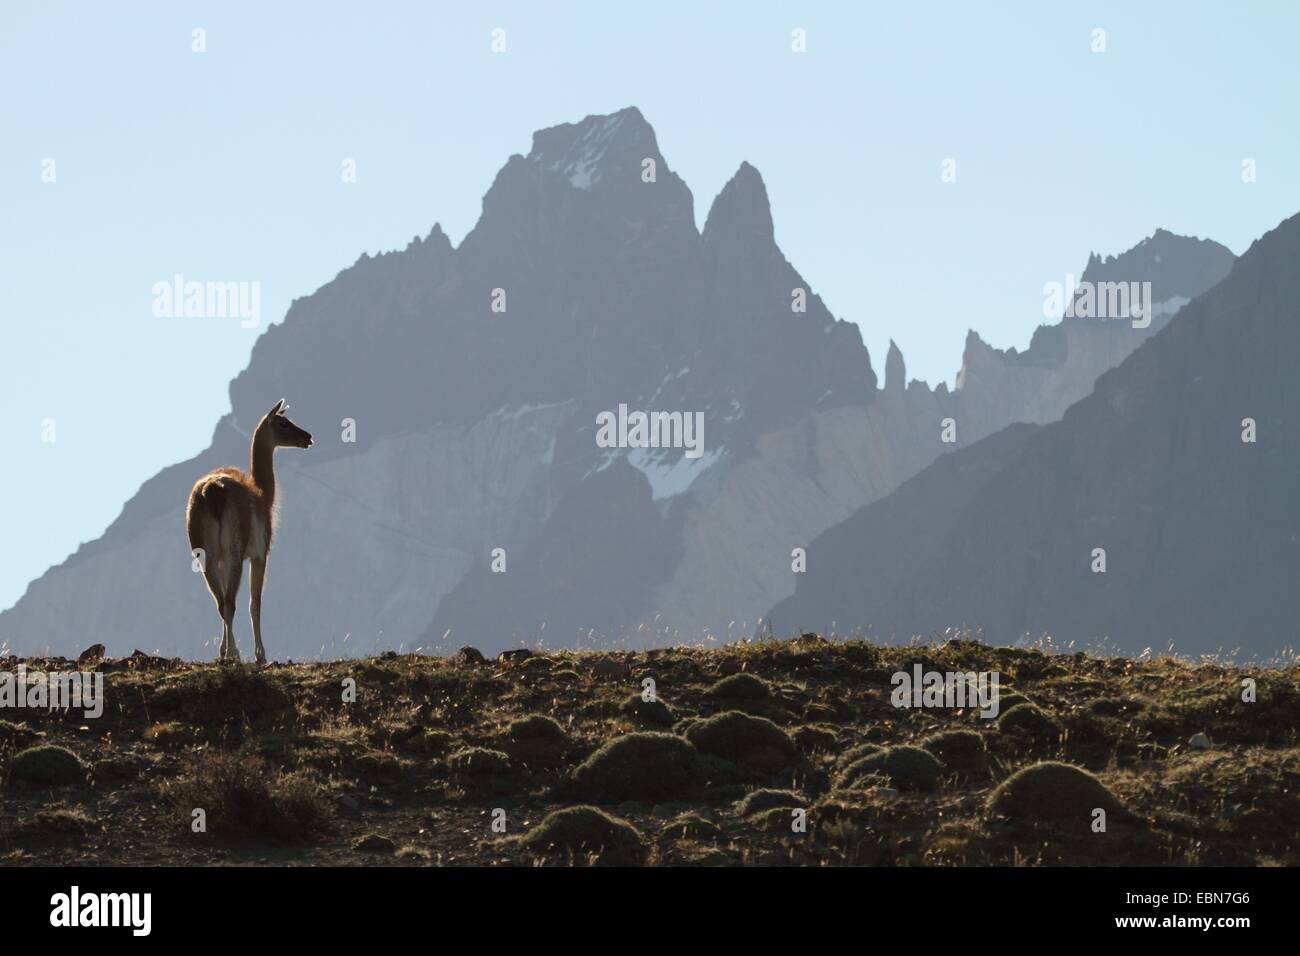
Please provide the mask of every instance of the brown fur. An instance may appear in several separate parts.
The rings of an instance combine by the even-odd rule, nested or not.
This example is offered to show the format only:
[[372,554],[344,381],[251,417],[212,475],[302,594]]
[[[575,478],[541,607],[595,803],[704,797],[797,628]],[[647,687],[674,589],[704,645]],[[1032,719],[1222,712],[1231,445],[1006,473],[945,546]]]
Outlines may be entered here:
[[219,659],[240,658],[233,634],[233,617],[244,561],[250,562],[250,616],[255,638],[257,663],[266,663],[260,628],[261,599],[276,514],[276,488],[272,457],[277,447],[311,447],[311,435],[294,424],[283,413],[286,407],[281,399],[259,423],[250,444],[250,471],[229,467],[214,470],[199,480],[191,490],[186,517],[188,541],[196,558],[201,550],[203,573],[223,624]]

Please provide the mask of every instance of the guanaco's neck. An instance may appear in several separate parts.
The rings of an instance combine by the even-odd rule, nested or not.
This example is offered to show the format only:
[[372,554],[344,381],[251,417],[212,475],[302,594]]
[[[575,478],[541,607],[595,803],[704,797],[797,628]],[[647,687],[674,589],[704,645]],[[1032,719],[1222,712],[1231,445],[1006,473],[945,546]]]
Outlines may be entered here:
[[274,443],[269,429],[259,426],[253,437],[250,450],[251,473],[254,483],[258,488],[268,505],[275,499],[275,480],[273,464]]

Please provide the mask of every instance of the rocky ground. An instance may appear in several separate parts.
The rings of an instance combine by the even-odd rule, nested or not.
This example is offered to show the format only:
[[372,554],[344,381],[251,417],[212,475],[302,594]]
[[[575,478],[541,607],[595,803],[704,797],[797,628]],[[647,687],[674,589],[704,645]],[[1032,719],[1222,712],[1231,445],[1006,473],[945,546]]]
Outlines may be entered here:
[[[1250,669],[1165,659],[1142,661],[991,647],[963,639],[897,649],[804,636],[799,639],[621,654],[508,652],[495,662],[466,651],[451,659],[393,655],[328,663],[219,666],[138,656],[90,664],[105,674],[106,707],[100,718],[8,707],[0,710],[0,859],[7,864],[204,864],[529,865],[539,864],[782,865],[1298,864],[1300,824],[1300,666]],[[999,672],[1002,696],[996,720],[968,708],[896,708],[890,676],[918,664],[934,672]],[[4,670],[76,670],[76,661],[4,659]]]

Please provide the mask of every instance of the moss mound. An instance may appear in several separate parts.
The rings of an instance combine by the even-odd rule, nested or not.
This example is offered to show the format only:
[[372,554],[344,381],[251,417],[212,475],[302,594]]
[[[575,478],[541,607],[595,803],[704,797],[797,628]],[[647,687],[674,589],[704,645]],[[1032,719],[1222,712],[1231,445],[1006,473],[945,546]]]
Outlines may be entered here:
[[619,737],[605,743],[574,770],[572,778],[573,789],[582,799],[597,803],[670,799],[685,794],[695,784],[698,771],[698,755],[694,745],[672,734],[652,732],[638,732]]
[[834,750],[838,742],[838,735],[833,727],[829,727],[825,725],[814,724],[801,726],[793,730],[790,735],[796,746],[806,754],[822,752],[828,752]]
[[851,748],[840,755],[836,762],[837,767],[844,768],[863,758],[883,751],[885,747],[872,743],[862,743]]
[[1004,714],[1011,709],[1019,705],[1032,702],[1022,695],[1016,692],[1008,690],[1004,691],[1000,689],[997,701],[1000,714]]
[[1049,761],[1022,768],[998,786],[988,800],[988,810],[1022,822],[1071,819],[1090,823],[1094,808],[1102,808],[1112,812],[1123,809],[1117,800],[1097,777],[1087,771],[1069,764]]
[[747,824],[766,833],[787,836],[794,838],[800,837],[804,834],[794,829],[794,822],[796,817],[793,811],[800,808],[784,807],[773,807],[765,810],[757,811],[747,819]]
[[772,696],[771,688],[766,681],[750,673],[742,672],[721,679],[711,686],[707,692],[710,697],[720,700],[756,702],[769,700]]
[[561,742],[567,742],[567,734],[555,720],[545,715],[535,714],[515,720],[508,727],[508,737],[513,740],[547,740]]
[[83,809],[65,804],[57,804],[37,810],[26,822],[25,829],[41,832],[78,835],[83,835],[100,829],[98,822]]
[[630,824],[593,806],[576,806],[562,809],[551,813],[529,832],[518,838],[520,845],[536,853],[564,852],[595,855],[598,862],[614,865],[637,865],[643,861],[645,849],[641,834]]
[[352,842],[352,849],[358,852],[378,854],[390,854],[396,852],[396,844],[391,838],[375,833],[367,833]]
[[509,755],[501,751],[479,747],[470,747],[456,751],[447,758],[448,767],[459,777],[485,777],[507,772],[510,767]]
[[723,831],[717,824],[697,814],[689,813],[680,816],[667,823],[661,833],[661,839],[676,840],[712,840],[721,837]]
[[9,763],[10,779],[25,783],[51,785],[68,785],[85,781],[86,767],[76,754],[64,747],[46,744],[29,748],[16,754]]
[[777,772],[798,763],[798,752],[792,740],[783,730],[769,720],[737,711],[729,711],[691,725],[686,732],[686,737],[700,752],[725,759],[762,772]]
[[803,794],[790,790],[768,789],[756,789],[745,796],[737,805],[737,811],[742,817],[777,808],[807,808],[809,802]]
[[500,746],[512,759],[525,764],[546,766],[560,762],[570,747],[569,736],[554,719],[543,715],[531,715],[511,722]]
[[1060,729],[1056,721],[1035,705],[1030,703],[1021,703],[1003,712],[997,721],[997,729],[1003,733],[1039,742],[1047,742],[1059,736]]
[[935,755],[943,765],[945,771],[968,777],[986,775],[989,770],[988,755],[983,737],[975,731],[962,729],[938,732],[919,743],[921,748]]
[[658,699],[647,701],[639,693],[630,697],[621,704],[619,710],[622,715],[642,727],[671,727],[676,719],[671,709],[662,701]]
[[839,787],[850,789],[858,785],[867,783],[871,777],[878,775],[887,778],[892,786],[900,790],[930,791],[937,787],[943,773],[943,766],[931,753],[918,747],[904,745],[891,747],[858,759],[844,768],[836,782]]

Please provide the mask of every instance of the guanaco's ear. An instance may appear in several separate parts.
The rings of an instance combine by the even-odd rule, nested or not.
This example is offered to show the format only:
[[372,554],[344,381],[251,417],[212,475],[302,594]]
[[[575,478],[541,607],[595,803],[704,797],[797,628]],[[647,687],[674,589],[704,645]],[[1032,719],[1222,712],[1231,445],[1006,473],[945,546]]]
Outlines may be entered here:
[[282,398],[274,405],[268,413],[268,416],[273,416],[281,412],[285,405],[285,400]]

